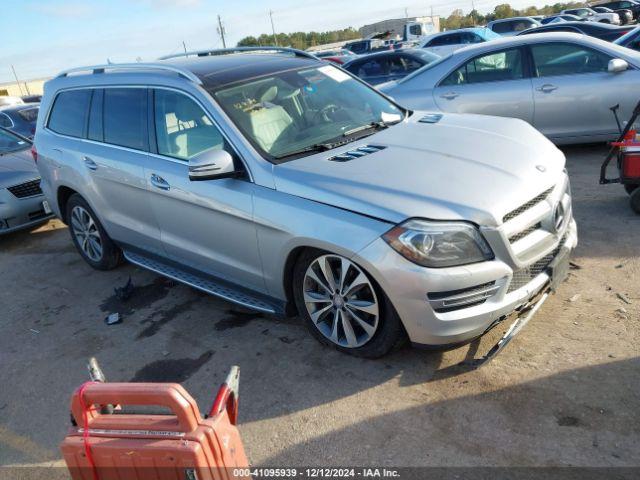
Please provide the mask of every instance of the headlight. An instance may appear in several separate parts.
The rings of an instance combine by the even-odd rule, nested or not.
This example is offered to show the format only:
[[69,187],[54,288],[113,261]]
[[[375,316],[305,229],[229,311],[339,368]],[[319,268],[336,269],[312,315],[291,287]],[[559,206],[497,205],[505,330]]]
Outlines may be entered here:
[[435,222],[423,220],[410,220],[393,228],[382,236],[388,244],[407,259],[422,266],[435,268],[462,265],[493,259],[493,252],[483,237],[475,226],[461,222]]

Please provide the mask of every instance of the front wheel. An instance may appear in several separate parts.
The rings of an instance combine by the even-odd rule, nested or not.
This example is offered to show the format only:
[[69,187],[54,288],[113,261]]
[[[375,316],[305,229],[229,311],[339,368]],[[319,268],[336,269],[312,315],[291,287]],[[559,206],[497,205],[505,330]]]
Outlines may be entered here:
[[78,194],[74,194],[69,199],[66,209],[66,216],[72,240],[83,259],[92,267],[99,270],[110,270],[118,266],[122,260],[122,252],[109,237],[95,214],[83,197]]
[[406,335],[400,320],[388,298],[363,269],[345,257],[316,250],[307,250],[294,266],[293,285],[294,298],[299,312],[309,330],[321,343],[334,347],[343,352],[366,358],[376,358],[384,355],[403,342]]

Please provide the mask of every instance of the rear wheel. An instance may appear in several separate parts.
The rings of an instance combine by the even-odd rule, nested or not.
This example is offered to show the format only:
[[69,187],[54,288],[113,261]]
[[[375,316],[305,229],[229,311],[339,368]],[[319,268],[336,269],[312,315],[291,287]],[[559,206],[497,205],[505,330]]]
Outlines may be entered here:
[[624,188],[627,193],[627,194],[631,195],[638,187],[638,185],[630,184],[623,184]]
[[109,270],[118,266],[122,260],[122,252],[109,237],[89,205],[79,194],[74,194],[68,199],[66,210],[66,217],[73,242],[84,260],[92,267],[99,270]]
[[316,250],[309,250],[302,255],[294,268],[293,283],[294,298],[299,312],[309,330],[320,342],[352,355],[370,358],[380,357],[401,344],[405,337],[405,332],[398,316],[387,297],[363,269],[345,257]]

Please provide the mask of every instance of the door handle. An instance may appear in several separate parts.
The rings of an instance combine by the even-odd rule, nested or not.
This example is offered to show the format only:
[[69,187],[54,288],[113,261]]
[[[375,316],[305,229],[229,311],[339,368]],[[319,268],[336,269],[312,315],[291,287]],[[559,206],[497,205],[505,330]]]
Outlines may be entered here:
[[452,100],[458,97],[460,95],[457,93],[453,92],[449,92],[444,94],[443,93],[440,97],[448,100]]
[[155,174],[152,174],[150,180],[151,184],[157,188],[164,190],[170,190],[170,186],[168,182],[161,177]]
[[83,161],[86,167],[91,170],[97,170],[98,166],[92,159],[86,156],[84,156],[83,159]]
[[549,93],[557,89],[558,87],[554,85],[550,84],[545,84],[540,87],[537,88],[538,91],[545,93]]

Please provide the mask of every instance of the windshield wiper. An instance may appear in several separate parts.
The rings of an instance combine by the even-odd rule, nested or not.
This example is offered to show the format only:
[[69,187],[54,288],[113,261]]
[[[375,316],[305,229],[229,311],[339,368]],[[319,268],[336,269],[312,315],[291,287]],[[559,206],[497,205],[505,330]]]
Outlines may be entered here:
[[368,124],[348,130],[343,133],[343,137],[347,137],[352,135],[358,133],[368,130],[379,130],[384,129],[389,127],[389,125],[383,121],[379,121],[377,122],[372,122]]
[[394,123],[388,124],[382,121],[372,122],[368,124],[343,132],[339,140],[334,142],[327,141],[329,142],[315,144],[274,157],[278,160],[313,152],[321,152],[333,149],[347,144],[362,138],[367,135],[358,136],[355,138],[345,138],[367,130],[371,130],[375,131],[387,128]]
[[274,157],[279,160],[294,156],[312,152],[321,152],[329,150],[336,147],[336,145],[332,143],[319,143],[315,144],[277,156]]

